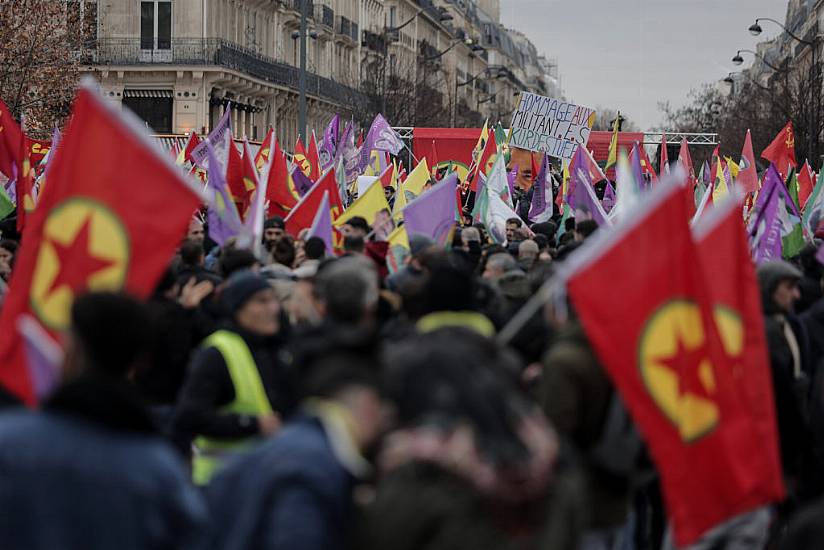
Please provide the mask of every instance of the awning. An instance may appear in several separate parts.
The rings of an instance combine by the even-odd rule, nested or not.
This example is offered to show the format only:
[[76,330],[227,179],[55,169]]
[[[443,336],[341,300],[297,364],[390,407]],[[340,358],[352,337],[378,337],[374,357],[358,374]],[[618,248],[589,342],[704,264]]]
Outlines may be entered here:
[[124,98],[173,98],[173,90],[143,90],[133,89],[131,90],[124,90],[123,95]]

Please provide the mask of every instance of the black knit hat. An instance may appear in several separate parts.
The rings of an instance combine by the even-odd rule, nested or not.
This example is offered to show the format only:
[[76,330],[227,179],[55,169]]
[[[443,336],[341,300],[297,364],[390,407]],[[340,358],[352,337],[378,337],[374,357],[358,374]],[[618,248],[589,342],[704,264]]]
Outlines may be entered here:
[[263,290],[272,288],[266,279],[257,274],[250,271],[242,271],[230,276],[227,287],[223,290],[222,299],[227,311],[233,315],[256,293]]

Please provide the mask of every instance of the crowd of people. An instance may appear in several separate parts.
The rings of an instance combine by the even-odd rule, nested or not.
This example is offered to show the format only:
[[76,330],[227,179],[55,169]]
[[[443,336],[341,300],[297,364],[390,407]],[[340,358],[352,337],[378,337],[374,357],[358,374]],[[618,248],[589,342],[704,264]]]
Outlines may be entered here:
[[[387,243],[377,241],[366,219],[354,217],[341,227],[342,251],[327,250],[323,239],[289,234],[281,217],[265,221],[261,255],[230,242],[217,247],[197,216],[148,303],[118,293],[92,292],[74,300],[61,385],[33,412],[0,390],[0,548],[96,548],[333,549],[338,548],[418,550],[530,548],[552,550],[674,549],[656,470],[637,431],[614,428],[632,423],[574,314],[559,316],[550,304],[533,316],[505,346],[494,338],[574,249],[599,228],[594,221],[555,218],[531,225],[519,217],[506,221],[506,247],[491,242],[482,224],[458,226],[447,249],[420,235],[411,235],[404,267],[390,274],[386,268]],[[824,537],[824,389],[821,379],[824,338],[823,270],[811,245],[793,262],[768,262],[758,267],[772,370],[787,500],[720,525],[693,547],[702,549],[819,548]],[[7,281],[13,271],[17,241],[0,240],[0,277]]]

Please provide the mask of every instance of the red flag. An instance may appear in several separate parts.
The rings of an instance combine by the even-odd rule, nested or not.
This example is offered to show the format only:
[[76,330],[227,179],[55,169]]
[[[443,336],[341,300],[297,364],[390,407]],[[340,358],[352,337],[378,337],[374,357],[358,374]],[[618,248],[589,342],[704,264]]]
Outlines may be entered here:
[[752,193],[758,189],[758,179],[753,150],[751,133],[748,128],[746,135],[740,162],[738,175],[736,182],[744,193]]
[[786,178],[790,168],[795,168],[797,165],[794,147],[795,146],[792,122],[790,121],[778,134],[771,144],[762,152],[761,157],[773,163],[779,171],[782,177]]
[[815,177],[808,162],[806,160],[798,175],[798,184],[799,182],[798,192],[799,208],[803,209],[809,198],[815,185]]
[[192,155],[193,152],[202,141],[198,134],[193,131],[189,136],[186,145],[184,149],[184,161],[189,161],[192,165],[196,165],[196,164]]
[[289,173],[287,162],[284,154],[280,148],[276,139],[272,137],[275,146],[269,146],[273,151],[268,166],[268,170],[267,179],[268,183],[267,190],[267,199],[269,203],[268,215],[286,217],[297,202],[297,196],[292,192],[290,184],[291,177]]
[[23,133],[19,125],[12,115],[6,104],[0,99],[0,170],[7,178],[11,179],[14,175],[12,168],[14,165],[19,174],[20,166],[18,159],[20,151],[20,144],[23,137]]
[[477,185],[480,180],[480,175],[482,172],[485,177],[494,164],[497,154],[497,146],[494,136],[490,132],[490,137],[488,138],[478,164],[475,168],[471,181],[471,190],[477,191]]
[[298,137],[295,147],[295,151],[293,157],[293,161],[296,167],[298,167],[307,177],[311,179],[312,170],[312,166],[307,153],[300,137]]
[[696,210],[694,196],[694,192],[697,181],[691,156],[688,143],[686,138],[682,138],[678,161],[687,176],[687,187],[689,191],[686,196],[688,211],[692,217]]
[[254,163],[257,170],[262,172],[265,165],[270,160],[271,147],[274,142],[273,138],[274,132],[272,128],[270,127],[255,157]]
[[[538,165],[536,161],[536,155],[530,152],[531,170],[531,180],[532,184],[536,180],[538,175],[539,169]],[[600,181],[597,179],[593,179],[594,182]],[[592,175],[590,171],[590,175],[592,179]]]
[[383,188],[392,186],[394,178],[394,173],[395,169],[393,164],[390,163],[384,170],[379,177],[380,182]]
[[[344,212],[338,189],[334,169],[330,169],[301,199],[291,211],[285,221],[287,232],[293,236],[297,237],[301,230],[311,227],[325,191],[329,192],[329,201],[332,224]],[[335,242],[340,238],[335,232]]]
[[363,130],[360,130],[357,142],[356,147],[360,149],[363,145]]
[[316,138],[314,131],[313,132],[309,142],[308,161],[310,163],[311,171],[309,177],[312,181],[316,181],[321,177],[320,161]]
[[650,176],[650,184],[653,185],[658,183],[658,177],[654,170],[652,165],[646,152],[644,147],[639,145],[638,149],[642,171]]
[[748,422],[748,413],[731,373],[742,357],[727,355],[721,344],[736,336],[735,328],[721,323],[718,335],[705,279],[687,222],[686,187],[669,185],[654,189],[646,202],[646,209],[602,237],[589,242],[569,261],[568,289],[583,326],[602,364],[610,375],[646,441],[661,477],[665,500],[678,546],[688,546],[707,530],[730,517],[753,508],[753,495],[761,483],[751,465],[751,457],[761,451],[760,441]]
[[659,176],[662,177],[666,174],[669,174],[669,164],[667,146],[666,135],[662,133],[661,152],[659,158]]
[[749,481],[757,480],[750,493],[742,492],[738,510],[742,512],[766,503],[781,501],[785,496],[780,457],[771,370],[763,318],[760,303],[760,291],[750,253],[748,240],[741,218],[741,206],[739,200],[725,200],[698,221],[692,231],[706,281],[713,281],[708,286],[716,324],[729,330],[721,330],[723,348],[727,356],[736,357],[732,371],[734,383],[742,392],[744,404],[748,407],[751,429],[759,441],[759,452],[741,459],[748,462]]
[[244,181],[244,175],[245,169],[243,160],[233,140],[229,141],[226,171],[226,181],[233,201],[235,202],[238,211],[242,217],[250,203],[250,193],[246,188]]
[[[82,88],[78,93],[68,131],[50,166],[48,185],[28,223],[0,320],[0,384],[31,406],[36,400],[32,377],[26,369],[24,346],[16,325],[22,315],[35,319],[58,342],[60,334],[69,328],[71,304],[76,296],[88,290],[123,290],[139,298],[147,298],[165,269],[201,200],[173,163],[144,136],[140,123],[133,116],[120,113],[99,97],[99,91]],[[100,154],[110,148],[117,143],[118,155]]]

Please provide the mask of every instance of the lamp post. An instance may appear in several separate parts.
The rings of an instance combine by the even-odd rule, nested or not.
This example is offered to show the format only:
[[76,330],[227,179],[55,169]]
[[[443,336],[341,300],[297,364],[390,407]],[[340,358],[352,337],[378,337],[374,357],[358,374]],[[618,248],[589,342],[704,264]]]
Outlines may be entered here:
[[298,133],[301,141],[305,143],[307,109],[306,86],[307,38],[308,16],[308,10],[309,0],[301,0],[300,37],[300,57],[299,80],[299,92]]

